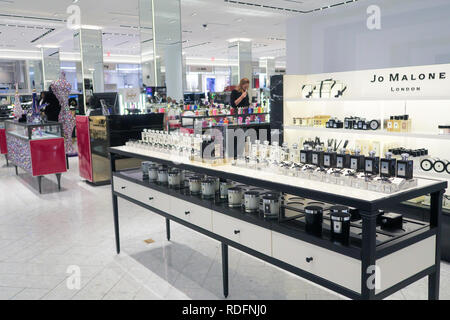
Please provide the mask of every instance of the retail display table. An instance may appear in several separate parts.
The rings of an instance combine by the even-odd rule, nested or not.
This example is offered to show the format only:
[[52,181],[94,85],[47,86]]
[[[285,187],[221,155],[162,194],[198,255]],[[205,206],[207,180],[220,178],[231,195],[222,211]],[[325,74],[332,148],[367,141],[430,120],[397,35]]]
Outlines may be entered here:
[[[109,149],[113,180],[112,192],[117,252],[120,252],[118,196],[165,217],[167,224],[167,236],[170,241],[170,219],[221,242],[222,252],[224,295],[228,296],[228,246],[231,246],[350,298],[355,299],[382,299],[426,276],[429,282],[428,293],[430,299],[439,299],[441,217],[442,211],[442,197],[448,183],[434,180],[419,179],[416,187],[391,194],[386,194],[334,185],[227,165],[208,165],[152,151],[123,146]],[[162,164],[200,174],[227,179],[254,187],[285,193],[285,203],[278,219],[267,219],[261,214],[250,214],[239,208],[232,208],[218,199],[207,200],[190,194],[187,189],[174,189],[144,180],[140,170],[116,171],[115,161],[117,157],[130,157]],[[324,215],[324,232],[320,237],[306,232],[303,208],[291,208],[288,200],[301,197],[304,203],[321,201],[325,204],[339,204],[359,209],[360,220],[352,221],[350,242],[347,246],[330,240],[330,219]],[[394,232],[381,229],[377,222],[379,210],[424,194],[431,194],[430,222],[424,222],[405,219],[403,228]]]
[[62,124],[55,122],[49,122],[38,124],[22,123],[14,121],[5,121],[5,126],[8,152],[8,158],[14,165],[18,175],[18,166],[34,177],[38,178],[39,191],[41,194],[41,186],[42,176],[52,174],[56,174],[59,190],[60,186],[61,174],[67,171],[64,141],[62,134]]

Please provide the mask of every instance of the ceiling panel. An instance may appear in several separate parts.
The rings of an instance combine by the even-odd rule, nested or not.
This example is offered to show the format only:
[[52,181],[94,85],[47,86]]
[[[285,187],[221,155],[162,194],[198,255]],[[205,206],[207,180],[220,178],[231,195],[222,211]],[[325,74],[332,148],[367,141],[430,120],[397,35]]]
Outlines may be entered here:
[[[188,57],[216,58],[228,58],[228,38],[249,38],[253,40],[253,49],[254,57],[270,56],[281,57],[285,55],[285,21],[300,11],[307,11],[336,4],[346,0],[239,0],[240,4],[231,0],[181,0],[183,40],[183,47]],[[60,46],[62,51],[73,51],[73,32],[66,27],[67,7],[73,4],[73,0],[9,0],[0,2],[0,25],[0,48],[36,50],[36,45],[44,45],[48,44]],[[103,27],[104,39],[103,45],[105,53],[131,55],[137,55],[140,51],[138,0],[79,0],[75,3],[81,7],[82,24],[97,25]],[[41,36],[37,41],[31,41]],[[45,34],[50,29],[54,30]]]

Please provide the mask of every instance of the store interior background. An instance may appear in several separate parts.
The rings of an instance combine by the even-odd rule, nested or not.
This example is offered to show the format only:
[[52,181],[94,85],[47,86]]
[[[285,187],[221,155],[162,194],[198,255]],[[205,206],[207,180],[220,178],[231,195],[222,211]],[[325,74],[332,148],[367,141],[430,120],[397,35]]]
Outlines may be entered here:
[[[180,226],[174,226],[176,245],[168,246],[165,240],[164,222],[127,203],[121,203],[121,210],[131,212],[122,222],[123,232],[134,235],[126,239],[121,256],[115,256],[112,229],[110,187],[92,187],[85,184],[78,175],[77,158],[70,158],[70,170],[63,178],[63,193],[58,193],[54,185],[47,182],[43,196],[38,194],[30,177],[23,176],[19,181],[2,158],[0,162],[0,201],[6,204],[0,213],[0,299],[221,299],[219,243],[205,241],[201,235],[193,235]],[[360,0],[329,8],[339,0],[305,0],[295,4],[284,0],[248,0],[243,4],[220,0],[181,0],[182,43],[185,78],[184,92],[206,92],[208,78],[215,78],[215,90],[220,93],[232,84],[232,69],[238,62],[229,58],[229,41],[235,39],[252,39],[253,78],[262,86],[267,80],[266,60],[275,60],[274,75],[300,75],[450,63],[450,20],[442,17],[442,12],[450,12],[450,3],[446,0]],[[67,7],[74,4],[81,8],[82,24],[101,27],[102,35],[105,92],[118,92],[126,88],[140,88],[143,82],[142,76],[138,0],[121,1],[51,0],[34,1],[20,0],[0,1],[0,97],[13,97],[15,83],[19,83],[19,93],[24,96],[31,94],[33,86],[39,91],[43,89],[41,71],[42,47],[59,49],[60,71],[64,71],[74,94],[81,93],[80,68],[80,54],[74,47],[73,32],[66,27]],[[230,259],[234,299],[343,299],[341,297],[233,250]],[[68,263],[82,266],[85,271],[80,290],[74,292],[66,287]],[[371,31],[366,28],[366,9],[369,4],[376,4],[383,8],[381,30]],[[420,282],[390,297],[394,299],[424,299],[426,282]],[[441,299],[450,299],[450,269],[447,263],[442,269]],[[284,8],[297,8],[308,13],[299,13],[253,6],[262,5]],[[143,240],[152,237],[155,249],[149,253]],[[440,110],[445,110],[447,102],[431,101]],[[360,108],[355,101],[347,103],[349,108]]]

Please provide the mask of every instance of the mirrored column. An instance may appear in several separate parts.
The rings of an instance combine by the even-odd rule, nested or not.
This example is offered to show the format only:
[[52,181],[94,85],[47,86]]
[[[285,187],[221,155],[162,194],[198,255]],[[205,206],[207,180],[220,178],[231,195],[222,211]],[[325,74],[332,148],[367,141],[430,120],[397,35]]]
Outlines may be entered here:
[[60,61],[59,48],[47,48],[43,47],[45,48],[41,48],[42,60],[42,73],[44,81],[44,89],[47,90],[52,82],[57,80],[60,76]]
[[183,98],[183,75],[181,24],[181,11],[180,0],[139,0],[140,24],[141,48],[141,58],[143,77],[143,83],[148,86],[154,86],[159,87],[166,86],[167,90],[167,96],[179,100]]
[[275,62],[275,58],[271,57],[267,57],[269,58],[262,58],[259,65],[265,69],[266,83],[266,87],[269,88],[270,86],[270,80],[273,75],[275,75],[275,69],[276,71]]
[[30,89],[34,88],[39,92],[44,90],[48,90],[49,89],[44,87],[43,77],[43,73],[42,61],[40,60],[29,60],[28,63],[28,70],[30,82]]
[[84,99],[84,104],[86,107],[86,102],[93,93],[104,93],[104,66],[103,55],[102,32],[100,29],[95,28],[91,29],[87,28],[80,28],[75,31],[74,36],[74,45],[76,49],[79,49],[81,58],[81,64],[82,84]]
[[[252,78],[253,78],[252,51],[252,42],[248,40],[239,39],[239,40],[229,42],[228,49],[228,54],[231,67],[231,85],[238,85],[242,78],[249,78],[251,88],[253,84]],[[251,90],[248,91],[251,92]]]

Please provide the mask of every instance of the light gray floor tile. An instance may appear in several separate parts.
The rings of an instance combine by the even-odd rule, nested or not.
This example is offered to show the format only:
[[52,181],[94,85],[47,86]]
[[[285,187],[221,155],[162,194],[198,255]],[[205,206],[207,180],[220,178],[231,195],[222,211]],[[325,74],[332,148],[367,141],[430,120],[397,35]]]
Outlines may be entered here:
[[[70,171],[63,175],[61,193],[57,190],[54,176],[44,179],[44,191],[42,195],[38,193],[36,180],[22,172],[16,178],[13,167],[7,168],[2,157],[0,163],[0,293],[0,299],[127,299],[146,300],[169,299],[223,299],[221,253],[220,243],[176,223],[171,223],[172,241],[166,241],[165,219],[124,200],[119,200],[122,253],[118,256],[115,251],[110,186],[92,187],[79,179],[77,158],[70,158]],[[230,299],[250,299],[254,300],[271,299],[342,299],[343,297],[229,247],[229,259]],[[427,298],[427,280],[424,279],[387,298],[397,300]],[[450,299],[450,263],[441,263],[441,299]],[[70,289],[67,282],[69,278],[68,267],[79,266],[81,273],[80,289]],[[144,243],[148,239],[154,239],[152,244]]]

